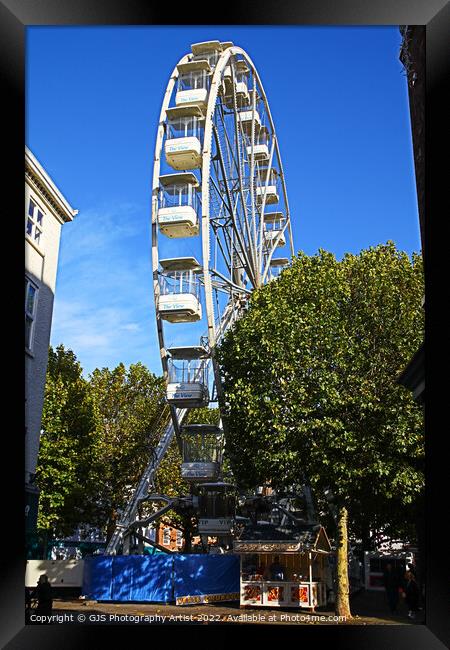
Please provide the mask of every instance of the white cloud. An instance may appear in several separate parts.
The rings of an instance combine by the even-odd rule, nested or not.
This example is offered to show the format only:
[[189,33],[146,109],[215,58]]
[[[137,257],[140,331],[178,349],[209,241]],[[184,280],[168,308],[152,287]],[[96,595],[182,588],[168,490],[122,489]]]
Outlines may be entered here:
[[134,331],[139,331],[141,328],[139,324],[135,323],[129,323],[121,326],[121,329],[127,331],[136,332]]

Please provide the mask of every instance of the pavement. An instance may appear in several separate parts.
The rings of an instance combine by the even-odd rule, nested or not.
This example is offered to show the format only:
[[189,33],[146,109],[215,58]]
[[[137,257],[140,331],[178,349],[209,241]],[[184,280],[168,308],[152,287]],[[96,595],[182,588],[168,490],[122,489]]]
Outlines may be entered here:
[[100,602],[78,599],[54,599],[51,619],[40,620],[36,618],[35,610],[31,610],[30,624],[86,624],[90,625],[139,624],[165,625],[194,624],[229,624],[312,625],[414,625],[424,623],[424,611],[419,611],[416,620],[412,621],[407,618],[408,611],[404,603],[400,602],[398,614],[390,614],[384,592],[367,591],[363,590],[351,596],[352,619],[338,620],[334,612],[330,607],[318,609],[313,613],[299,609],[275,608],[240,608],[237,602],[215,604],[180,606],[172,604],[148,603],[120,603]]

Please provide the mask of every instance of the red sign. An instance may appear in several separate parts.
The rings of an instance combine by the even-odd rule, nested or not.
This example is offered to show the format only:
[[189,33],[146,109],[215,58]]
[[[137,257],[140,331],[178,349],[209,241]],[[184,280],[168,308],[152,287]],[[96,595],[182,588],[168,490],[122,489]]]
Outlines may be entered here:
[[279,586],[277,587],[270,587],[268,590],[267,600],[270,602],[279,601],[284,599],[284,588],[283,586]]
[[308,586],[291,586],[291,600],[295,602],[299,602],[303,604],[308,604]]
[[261,602],[261,587],[258,585],[243,585],[243,601],[252,602]]

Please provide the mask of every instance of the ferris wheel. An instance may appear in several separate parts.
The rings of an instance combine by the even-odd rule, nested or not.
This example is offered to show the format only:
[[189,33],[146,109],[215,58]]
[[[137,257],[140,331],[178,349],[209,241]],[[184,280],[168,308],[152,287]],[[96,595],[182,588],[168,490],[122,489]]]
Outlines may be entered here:
[[[275,278],[294,252],[289,209],[282,163],[274,125],[265,92],[255,66],[245,51],[229,42],[210,41],[191,45],[191,52],[180,60],[173,71],[166,89],[160,115],[154,158],[152,196],[152,258],[157,330],[163,371],[167,384],[167,399],[171,407],[175,433],[179,435],[182,422],[189,408],[204,406],[221,395],[220,371],[215,360],[214,351],[225,332],[242,312],[252,290]],[[209,480],[218,477],[186,468],[183,478]],[[206,325],[206,334],[193,341],[195,330],[189,324],[199,321]],[[169,348],[165,341],[173,335],[174,322],[177,329],[176,338],[184,344]],[[172,328],[167,338],[166,327]]]
[[252,291],[275,278],[288,263],[294,252],[289,209],[282,163],[274,125],[265,92],[253,62],[245,51],[229,42],[210,41],[192,45],[191,50],[175,66],[166,88],[159,118],[154,157],[152,191],[152,270],[158,340],[171,417],[156,450],[107,547],[107,553],[114,553],[131,529],[147,526],[156,514],[142,521],[135,520],[138,503],[152,498],[149,492],[156,470],[175,434],[182,457],[181,477],[191,484],[207,492],[204,503],[215,503],[213,516],[200,510],[199,533],[228,536],[233,524],[226,505],[219,516],[219,503],[230,503],[222,474],[224,442],[223,425],[184,424],[190,409],[207,406],[221,396],[220,370],[215,358],[215,349],[227,330],[243,312]]

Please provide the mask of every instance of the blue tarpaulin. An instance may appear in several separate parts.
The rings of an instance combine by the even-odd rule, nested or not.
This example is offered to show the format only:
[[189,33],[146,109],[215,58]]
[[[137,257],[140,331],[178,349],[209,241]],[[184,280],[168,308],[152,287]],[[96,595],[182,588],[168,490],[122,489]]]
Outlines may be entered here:
[[112,563],[114,558],[110,556],[95,556],[85,558],[84,563],[83,581],[82,594],[91,599],[99,601],[104,600],[111,600],[112,582]]
[[173,587],[172,583],[173,559],[172,555],[161,554],[152,556],[102,556],[86,558],[83,585],[83,595],[96,601],[107,600],[119,602],[134,601],[159,602],[168,602],[173,600]]
[[159,554],[151,556],[96,556],[85,559],[83,586],[83,595],[94,600],[124,602],[136,601],[147,602],[171,602],[180,597],[193,596],[239,594],[239,557],[234,555],[178,554],[171,555]]
[[234,555],[191,555],[174,555],[174,595],[175,599],[186,596],[224,595],[236,594],[239,598],[240,584],[240,568],[239,557]]

